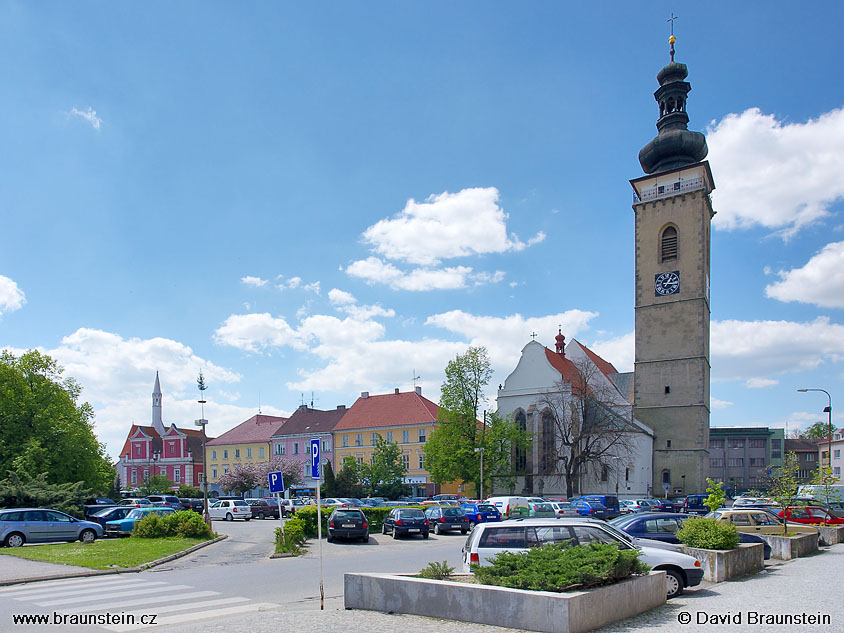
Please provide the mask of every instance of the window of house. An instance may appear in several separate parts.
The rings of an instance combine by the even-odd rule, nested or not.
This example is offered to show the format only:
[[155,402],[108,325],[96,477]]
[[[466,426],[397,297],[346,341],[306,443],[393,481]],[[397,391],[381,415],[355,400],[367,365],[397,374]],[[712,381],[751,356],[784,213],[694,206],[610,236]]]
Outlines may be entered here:
[[744,486],[744,481],[743,477],[734,477],[736,478],[731,478],[731,480],[736,488],[740,488]]
[[833,470],[836,477],[840,476],[841,472],[841,467],[837,466],[833,468]]
[[[516,471],[520,473],[525,473],[527,466],[527,450],[518,446],[514,451],[513,458]],[[515,417],[516,422],[520,431],[526,431],[526,415],[524,411],[519,410]]]
[[355,446],[362,446],[363,438],[363,434],[359,432],[356,436],[355,442]]
[[329,450],[328,445],[328,441],[324,439],[323,439],[321,443],[321,448],[322,452],[326,452]]
[[223,474],[226,474],[229,470],[229,466],[227,465],[223,465]]
[[765,466],[766,459],[762,458],[750,458],[750,466],[752,467],[756,467],[760,468]]
[[728,458],[728,466],[731,467],[743,467],[743,458]]
[[672,226],[668,226],[663,231],[661,238],[660,262],[675,261],[678,256],[678,236],[677,229]]
[[246,456],[247,458],[251,458],[252,456],[252,450],[251,448],[247,448],[246,451]]
[[409,443],[409,431],[407,430],[403,430],[402,433],[402,443]]
[[276,455],[280,455],[281,453],[281,445],[279,444],[274,444],[273,447],[273,454]]
[[217,455],[216,450],[212,450],[212,459],[216,460],[217,459]]
[[372,447],[377,445],[377,441],[379,437],[379,433],[374,432],[372,433],[371,434],[371,443]]
[[370,465],[374,465],[375,459],[375,454],[374,452],[370,454]]
[[421,443],[425,443],[426,441],[426,430],[425,428],[422,428],[418,429],[418,442]]
[[418,455],[418,468],[420,469],[424,469],[424,454],[420,453]]
[[357,456],[357,458],[356,459],[359,464],[362,464],[364,460],[363,456]]
[[671,480],[671,477],[670,470],[666,469],[662,471],[662,480],[663,484],[670,484]]
[[[806,457],[807,461],[817,461],[817,457],[818,457],[816,453],[808,453]],[[827,450],[824,453],[824,458],[827,459],[829,454]]]
[[217,468],[215,467],[213,468],[212,469],[212,476],[215,480],[217,477]]
[[342,444],[341,442],[342,447],[348,447],[349,443],[348,444],[349,439],[348,435],[345,435],[345,433],[342,437]]
[[131,480],[132,484],[137,484],[137,471],[133,470],[132,469],[131,476]]
[[286,444],[281,444],[280,447],[280,453],[281,455],[285,455],[286,453]]
[[666,448],[671,448],[671,440],[666,440]]
[[298,442],[294,442],[293,445],[293,454],[295,455],[299,454],[299,444]]
[[[540,468],[540,472],[544,474],[550,473],[554,470],[555,454],[555,444],[554,423],[551,414],[546,411],[542,414],[541,423]],[[603,478],[602,481],[607,481]]]
[[722,439],[710,439],[710,449],[723,449],[724,447],[724,440]]
[[403,465],[405,469],[409,469],[409,456],[407,453],[403,453],[401,457]]
[[235,449],[234,452],[234,457],[235,459],[239,459],[240,457],[240,451],[239,449]]
[[782,456],[781,449],[782,451],[781,443],[781,439],[771,439],[771,455],[772,459],[780,459]]
[[732,438],[728,440],[728,447],[732,449],[737,449],[741,448],[743,449],[745,445],[745,441],[744,438]]
[[148,469],[144,469],[144,474],[143,472],[144,480],[144,481],[148,481],[149,479],[150,474]]
[[226,448],[223,452],[223,458],[226,459],[228,458],[228,451]]
[[713,468],[719,468],[723,467],[724,463],[723,458],[710,458],[710,467]]
[[758,439],[750,438],[749,441],[749,448],[766,448],[766,439]]
[[835,449],[833,453],[835,459],[836,457],[836,459],[840,458],[840,449]]
[[392,443],[393,441],[393,433],[392,431],[388,431],[387,433],[386,431],[386,442],[388,443]]
[[265,455],[264,447],[259,447],[259,458],[263,458]]
[[181,475],[180,470],[176,469],[178,470],[174,470],[174,480],[173,478],[174,483],[180,483],[181,477]]

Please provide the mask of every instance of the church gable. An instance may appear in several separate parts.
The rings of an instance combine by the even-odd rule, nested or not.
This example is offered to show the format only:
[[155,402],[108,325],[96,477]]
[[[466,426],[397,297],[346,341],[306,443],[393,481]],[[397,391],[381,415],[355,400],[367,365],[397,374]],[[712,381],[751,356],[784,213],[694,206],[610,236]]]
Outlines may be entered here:
[[549,361],[546,355],[547,348],[532,340],[523,349],[518,364],[505,381],[503,389],[508,392],[526,390],[533,392],[544,391],[555,386],[560,380],[561,374]]

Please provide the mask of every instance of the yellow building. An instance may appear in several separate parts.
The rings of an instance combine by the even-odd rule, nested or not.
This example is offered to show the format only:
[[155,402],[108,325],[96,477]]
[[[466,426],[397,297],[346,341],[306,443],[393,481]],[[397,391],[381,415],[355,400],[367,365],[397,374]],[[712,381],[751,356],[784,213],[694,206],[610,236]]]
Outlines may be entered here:
[[219,479],[223,474],[234,468],[235,464],[256,464],[269,461],[271,457],[271,436],[277,432],[286,420],[286,418],[258,414],[216,438],[206,443],[206,460],[208,472],[208,479],[211,489],[220,492]]
[[[350,455],[360,462],[370,462],[379,436],[389,443],[396,443],[401,450],[402,459],[408,471],[404,481],[411,486],[413,496],[430,496],[441,492],[440,487],[433,483],[425,466],[425,447],[427,440],[437,425],[438,406],[421,395],[421,387],[417,387],[414,391],[401,393],[397,388],[393,394],[371,395],[364,391],[333,429],[334,463],[335,472],[340,469],[345,458]],[[451,492],[443,488],[442,492]]]

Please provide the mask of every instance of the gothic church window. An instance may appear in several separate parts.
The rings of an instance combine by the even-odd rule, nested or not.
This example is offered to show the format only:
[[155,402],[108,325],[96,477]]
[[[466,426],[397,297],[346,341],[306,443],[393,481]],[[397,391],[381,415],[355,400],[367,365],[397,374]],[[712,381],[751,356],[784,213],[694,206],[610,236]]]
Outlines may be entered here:
[[552,473],[554,469],[555,445],[554,438],[554,428],[553,419],[550,413],[546,411],[542,414],[541,423],[541,472],[544,474]]
[[[515,468],[517,472],[524,473],[526,470],[527,465],[526,461],[527,454],[525,448],[517,447],[515,451],[514,461]],[[527,431],[527,423],[525,411],[519,410],[515,417],[518,427],[520,431]]]
[[678,234],[676,228],[672,226],[668,226],[663,230],[660,243],[660,262],[675,261],[678,256]]

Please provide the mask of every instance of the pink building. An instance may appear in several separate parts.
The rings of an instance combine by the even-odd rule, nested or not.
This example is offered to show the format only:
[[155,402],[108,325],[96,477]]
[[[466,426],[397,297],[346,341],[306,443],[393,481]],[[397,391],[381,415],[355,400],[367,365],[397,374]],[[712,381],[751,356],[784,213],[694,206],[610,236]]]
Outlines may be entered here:
[[121,451],[117,465],[122,487],[126,489],[132,489],[141,485],[150,477],[157,475],[165,476],[177,485],[200,486],[202,479],[202,438],[201,431],[197,429],[180,429],[174,423],[165,428],[162,419],[162,394],[157,372],[152,397],[152,424],[147,426],[133,424]]

